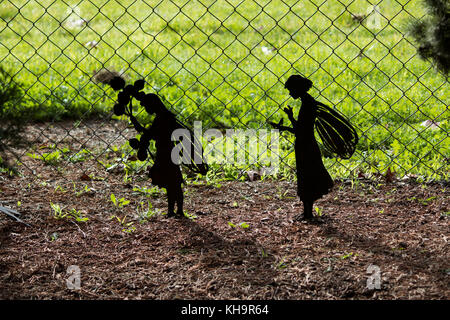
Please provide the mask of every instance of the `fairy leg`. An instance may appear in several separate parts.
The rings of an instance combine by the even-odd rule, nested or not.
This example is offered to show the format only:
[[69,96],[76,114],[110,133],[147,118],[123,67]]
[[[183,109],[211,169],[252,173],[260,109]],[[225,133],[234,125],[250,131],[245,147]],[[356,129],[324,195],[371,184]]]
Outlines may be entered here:
[[184,216],[183,207],[183,191],[181,187],[181,185],[178,185],[176,191],[177,210],[177,216]]
[[304,209],[302,214],[299,214],[294,217],[294,219],[298,221],[305,220],[309,220],[313,219],[312,209],[313,207],[313,201],[303,201],[303,205]]
[[307,219],[312,219],[313,217],[312,208],[313,210],[313,201],[305,201],[304,204],[304,218]]
[[173,194],[173,190],[169,187],[167,188],[168,204],[168,216],[170,217],[175,215],[175,210],[174,212],[175,204],[175,198]]

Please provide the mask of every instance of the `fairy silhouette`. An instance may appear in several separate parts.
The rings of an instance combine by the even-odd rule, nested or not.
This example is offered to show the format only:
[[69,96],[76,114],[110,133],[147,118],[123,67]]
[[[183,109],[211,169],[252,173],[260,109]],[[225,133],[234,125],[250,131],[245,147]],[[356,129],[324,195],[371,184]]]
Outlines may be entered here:
[[[153,158],[154,162],[152,167],[148,170],[148,174],[152,181],[152,184],[167,190],[168,204],[168,216],[183,216],[183,191],[181,186],[183,182],[180,164],[174,163],[172,157],[172,153],[175,143],[172,139],[173,132],[177,129],[186,129],[185,134],[183,134],[182,139],[187,139],[188,143],[194,144],[195,136],[189,128],[177,119],[175,115],[167,109],[157,94],[145,94],[142,90],[145,84],[144,80],[138,80],[132,85],[125,86],[125,81],[119,77],[115,77],[110,84],[114,90],[121,90],[118,95],[118,102],[114,107],[114,111],[116,115],[127,115],[135,128],[140,134],[140,139],[134,138],[129,140],[130,146],[137,151],[138,160],[145,161],[149,155]],[[152,123],[147,127],[143,126],[136,118],[133,114],[133,109],[132,102],[133,98],[139,101],[149,115],[155,115]],[[208,170],[208,166],[205,162],[195,163],[195,152],[199,152],[200,159],[203,159],[203,152],[202,148],[198,149],[194,147],[190,156],[191,163],[182,163],[195,173],[206,174]],[[156,154],[154,155],[149,151],[150,144],[150,140],[155,140]],[[176,203],[177,209],[175,214],[175,205]]]
[[302,104],[296,121],[293,115],[292,107],[288,106],[284,110],[293,127],[283,126],[283,119],[278,123],[269,123],[280,131],[287,131],[295,134],[295,150],[297,174],[297,193],[304,206],[304,213],[297,218],[309,219],[313,218],[312,208],[315,201],[331,191],[334,183],[323,163],[320,149],[315,137],[315,129],[322,141],[323,147],[328,153],[347,159],[354,153],[358,138],[357,132],[344,115],[317,101],[307,93],[312,86],[312,81],[299,75],[291,75],[285,83],[285,88],[289,90],[289,94],[295,99],[301,98]]

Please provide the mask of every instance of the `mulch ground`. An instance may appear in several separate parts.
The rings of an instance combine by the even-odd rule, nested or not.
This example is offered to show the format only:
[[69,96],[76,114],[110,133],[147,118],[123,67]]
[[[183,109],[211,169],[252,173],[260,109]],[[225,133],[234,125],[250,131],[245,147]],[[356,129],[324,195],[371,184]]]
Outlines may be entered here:
[[[164,191],[145,196],[134,188],[152,187],[142,172],[126,182],[120,168],[108,172],[93,159],[82,163],[66,164],[58,169],[24,155],[22,164],[39,175],[11,176],[0,174],[0,204],[16,209],[30,226],[19,223],[0,214],[0,299],[449,299],[450,266],[448,241],[450,237],[448,220],[450,189],[448,183],[420,184],[406,181],[345,183],[337,182],[332,192],[316,202],[322,217],[313,223],[295,221],[294,217],[303,210],[296,194],[296,184],[288,181],[257,181],[186,184],[185,209],[192,218],[175,219],[164,216],[167,206]],[[43,148],[52,134],[75,149],[89,140],[89,128],[79,127],[68,135],[62,135],[62,128],[35,127],[27,131],[28,139],[45,136],[36,142]],[[60,205],[65,213],[75,209],[90,220],[84,222],[66,218],[56,219],[49,202]],[[81,288],[75,291],[67,287],[68,268],[73,265],[79,266],[81,274]],[[137,208],[149,199],[156,214],[144,221],[138,217]],[[112,205],[110,194],[131,201],[122,208]],[[377,274],[373,270],[379,270],[380,289],[367,287]],[[104,140],[107,144],[108,133],[115,130],[104,128]],[[96,136],[102,134],[102,130],[95,130]]]

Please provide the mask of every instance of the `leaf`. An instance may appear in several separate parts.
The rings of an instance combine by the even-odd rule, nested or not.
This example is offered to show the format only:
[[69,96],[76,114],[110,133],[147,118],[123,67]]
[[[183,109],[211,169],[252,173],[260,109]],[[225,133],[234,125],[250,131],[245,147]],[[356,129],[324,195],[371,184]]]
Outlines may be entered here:
[[92,180],[90,176],[88,176],[85,172],[84,174],[80,176],[80,180],[83,181],[90,181]]
[[50,240],[53,241],[57,240],[59,238],[59,234],[56,232],[52,232],[54,233],[50,234]]
[[120,206],[125,206],[129,204],[130,202],[130,200],[125,200],[125,198],[122,198],[119,200]]
[[246,229],[244,228],[249,228],[249,224],[245,222],[243,222],[239,224],[240,227]]
[[395,172],[391,170],[391,168],[389,167],[386,172],[385,177],[386,183],[392,183],[395,179]]
[[353,252],[351,252],[342,256],[341,257],[342,260],[349,258],[353,256]]

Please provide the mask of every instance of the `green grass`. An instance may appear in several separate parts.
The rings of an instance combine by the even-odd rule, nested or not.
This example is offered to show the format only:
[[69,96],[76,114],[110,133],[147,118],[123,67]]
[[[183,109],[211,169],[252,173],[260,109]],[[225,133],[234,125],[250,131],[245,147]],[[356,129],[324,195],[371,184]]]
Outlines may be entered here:
[[[348,176],[358,167],[363,173],[386,172],[388,166],[400,175],[407,173],[434,178],[448,179],[450,140],[448,136],[449,103],[448,82],[427,63],[419,58],[407,30],[412,15],[419,18],[425,13],[419,1],[383,0],[379,2],[382,29],[361,25],[352,19],[351,14],[365,13],[370,3],[364,0],[312,1],[194,1],[137,1],[129,7],[129,1],[82,1],[74,11],[91,22],[84,28],[69,27],[66,21],[76,17],[65,3],[57,1],[16,1],[0,1],[0,64],[12,69],[15,81],[20,82],[27,95],[24,103],[2,110],[5,117],[25,117],[31,120],[52,120],[110,115],[115,97],[112,89],[91,82],[93,72],[103,67],[126,71],[130,81],[142,77],[151,85],[145,90],[158,92],[185,121],[203,120],[203,127],[267,127],[266,121],[277,121],[282,115],[279,109],[289,103],[297,109],[299,104],[290,98],[282,85],[290,74],[301,73],[314,81],[313,96],[348,115],[359,129],[361,139],[357,153],[351,160],[339,161],[324,159],[333,176]],[[440,124],[438,130],[425,129],[420,123],[429,119]],[[99,41],[98,48],[89,49],[84,45],[90,41]],[[275,48],[271,53],[265,54],[261,47]],[[288,159],[293,167],[293,153]],[[291,151],[287,143],[286,152]]]

